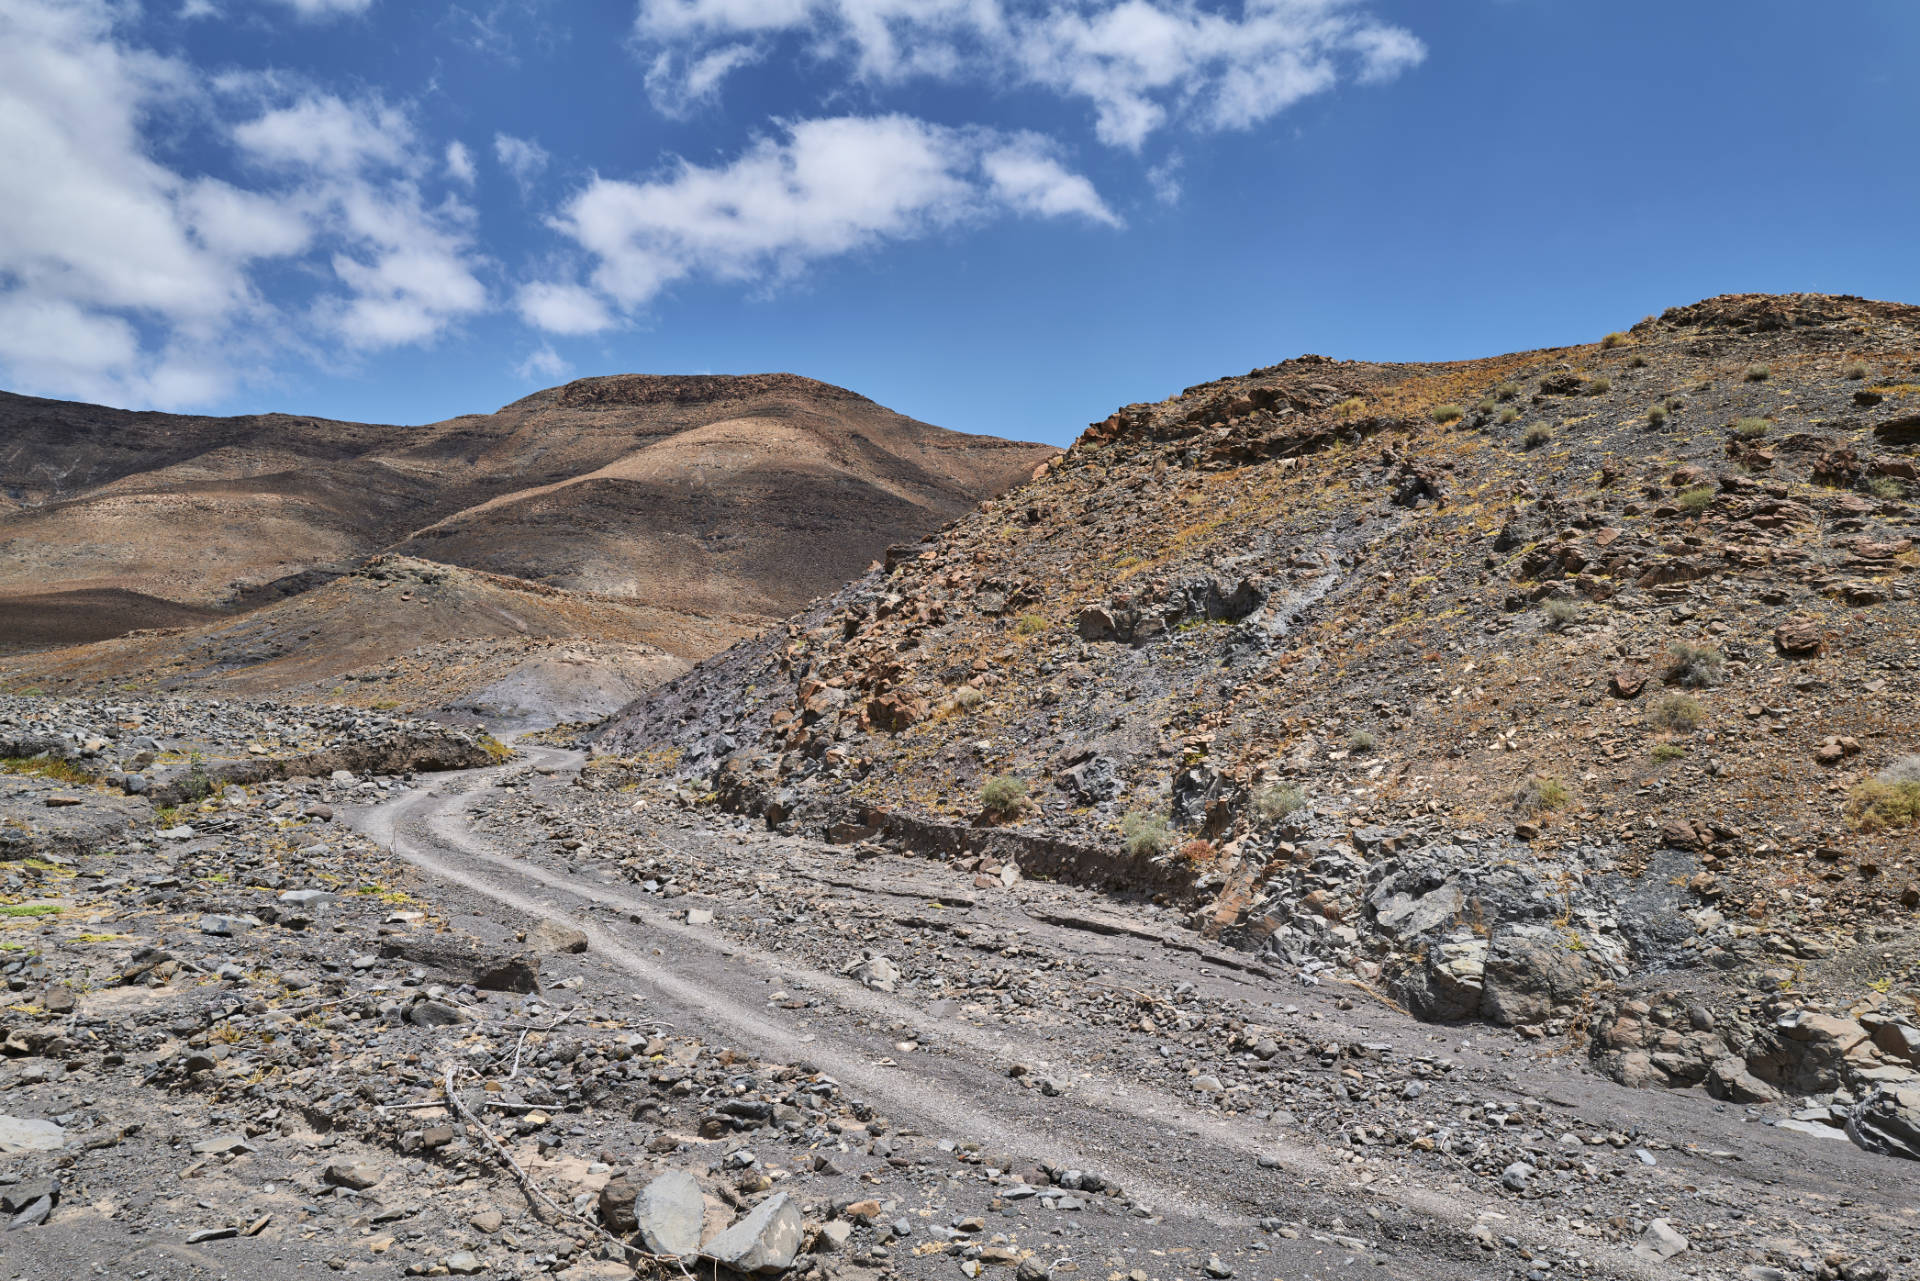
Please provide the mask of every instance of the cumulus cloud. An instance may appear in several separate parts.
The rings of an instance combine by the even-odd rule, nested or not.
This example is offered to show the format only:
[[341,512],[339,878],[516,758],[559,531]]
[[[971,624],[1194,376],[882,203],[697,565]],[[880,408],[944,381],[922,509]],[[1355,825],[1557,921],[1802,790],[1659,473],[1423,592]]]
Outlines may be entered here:
[[536,141],[517,137],[502,133],[495,133],[494,148],[496,158],[520,187],[523,196],[530,195],[533,181],[549,166],[550,154]]
[[807,120],[788,125],[782,138],[762,138],[729,164],[705,168],[680,159],[652,180],[637,182],[597,176],[568,200],[552,223],[592,259],[591,290],[564,281],[535,286],[521,293],[521,312],[530,322],[562,333],[592,329],[588,300],[598,298],[626,310],[642,307],[675,282],[689,277],[739,283],[788,280],[816,261],[1005,212],[1045,217],[1075,216],[1112,226],[1119,222],[1086,179],[1065,169],[1039,137],[947,128],[902,115]]
[[521,287],[516,298],[517,309],[526,322],[548,332],[566,335],[590,334],[611,327],[617,322],[601,297],[586,287],[572,283],[534,282]]
[[[1424,59],[1425,47],[1410,32],[1372,17],[1354,0],[1240,0],[1236,10],[1213,11],[1188,0],[690,0],[640,0],[635,32],[651,60],[646,86],[655,103],[674,114],[713,95],[727,71],[765,54],[765,43],[783,35],[799,41],[816,57],[841,60],[863,81],[895,82],[913,76],[1006,83],[1037,88],[1088,104],[1098,137],[1108,144],[1136,150],[1155,132],[1177,121],[1199,129],[1243,129],[1262,123],[1307,96],[1327,91],[1345,77],[1370,85],[1387,81]],[[721,59],[703,79],[692,74],[714,57]]]
[[[208,82],[186,64],[131,46],[115,29],[131,10],[109,0],[0,0],[0,170],[9,174],[8,199],[0,203],[0,372],[12,387],[39,393],[172,407],[204,402],[227,391],[243,365],[328,333],[361,348],[424,340],[487,304],[470,240],[471,210],[425,196],[416,175],[431,169],[403,112],[379,102],[312,93],[290,101],[242,103],[247,119],[231,127],[217,118],[240,88]],[[176,137],[196,126],[211,128],[211,145],[232,148],[258,180],[243,185],[170,167],[155,160],[152,134]],[[303,303],[269,300],[255,282],[260,267],[290,260],[321,268],[323,285]]]

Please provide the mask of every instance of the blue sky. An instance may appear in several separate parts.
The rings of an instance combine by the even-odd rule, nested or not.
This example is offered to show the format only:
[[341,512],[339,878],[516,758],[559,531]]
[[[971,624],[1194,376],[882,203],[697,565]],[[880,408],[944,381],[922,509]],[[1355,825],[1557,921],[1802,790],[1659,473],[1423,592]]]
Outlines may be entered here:
[[269,409],[405,424],[495,407],[539,387],[590,373],[789,370],[838,383],[941,426],[1063,443],[1114,407],[1306,351],[1389,360],[1464,357],[1590,339],[1667,306],[1726,291],[1808,289],[1920,301],[1920,7],[1908,1],[1574,4],[1567,0],[226,0],[0,0],[0,387],[130,406],[233,413]]

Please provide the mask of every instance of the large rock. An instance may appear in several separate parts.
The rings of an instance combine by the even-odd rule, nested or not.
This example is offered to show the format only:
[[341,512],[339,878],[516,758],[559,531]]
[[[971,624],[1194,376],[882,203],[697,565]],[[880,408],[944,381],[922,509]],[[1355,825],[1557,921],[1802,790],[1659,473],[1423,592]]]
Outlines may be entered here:
[[575,954],[587,952],[589,945],[588,936],[580,929],[554,921],[544,920],[528,934],[527,942],[530,948],[537,953],[568,953]]
[[1457,882],[1449,882],[1418,897],[1408,893],[1395,893],[1377,907],[1375,924],[1381,932],[1397,939],[1414,938],[1453,925],[1458,919],[1466,904],[1465,892]]
[[741,1273],[775,1274],[789,1269],[799,1251],[805,1225],[800,1210],[785,1193],[776,1193],[706,1244],[703,1253],[715,1262]]
[[658,1176],[640,1192],[634,1203],[632,1214],[645,1247],[654,1254],[680,1257],[699,1253],[705,1213],[704,1198],[697,1182],[686,1171],[674,1170]]
[[1920,1161],[1920,1084],[1895,1087],[1879,1086],[1852,1108],[1845,1126],[1848,1137],[1867,1151]]
[[59,1124],[49,1121],[0,1115],[0,1153],[59,1150],[65,1144],[65,1131]]
[[1414,974],[1405,986],[1404,995],[1411,1011],[1416,1017],[1428,1022],[1451,1022],[1474,1016],[1480,1011],[1483,994],[1483,978],[1488,945],[1485,940],[1468,937],[1445,942],[1429,950],[1425,966]]
[[1866,1028],[1853,1020],[1809,1010],[1800,1010],[1780,1017],[1760,1038],[1748,1057],[1749,1069],[1762,1080],[1795,1094],[1827,1092],[1842,1085],[1850,1057],[1864,1066],[1870,1063],[1871,1044]]
[[1483,966],[1481,1014],[1491,1022],[1504,1026],[1539,1023],[1550,1017],[1556,1005],[1577,1001],[1591,979],[1588,964],[1573,945],[1576,938],[1548,927],[1516,925],[1501,928],[1490,941]]

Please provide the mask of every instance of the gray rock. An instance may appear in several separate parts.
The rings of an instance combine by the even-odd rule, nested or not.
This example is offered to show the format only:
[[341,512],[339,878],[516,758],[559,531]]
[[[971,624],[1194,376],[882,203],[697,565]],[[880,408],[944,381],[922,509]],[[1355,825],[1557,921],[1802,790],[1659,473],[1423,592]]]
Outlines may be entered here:
[[1662,1218],[1651,1221],[1642,1232],[1640,1242],[1634,1246],[1634,1253],[1663,1261],[1687,1250],[1690,1246],[1687,1239]]
[[1775,1102],[1782,1097],[1779,1091],[1748,1072],[1745,1061],[1736,1056],[1728,1055],[1718,1059],[1713,1063],[1706,1081],[1706,1090],[1711,1097],[1741,1104]]
[[1513,1191],[1520,1192],[1526,1191],[1533,1176],[1536,1172],[1536,1168],[1527,1162],[1513,1162],[1502,1171],[1502,1184]]
[[885,955],[868,952],[844,968],[842,972],[854,978],[868,988],[887,993],[893,993],[902,975],[897,966]]
[[1516,925],[1499,929],[1489,943],[1483,966],[1481,1013],[1491,1022],[1504,1026],[1540,1023],[1549,1017],[1556,1004],[1577,1000],[1589,982],[1589,967],[1572,945],[1572,939],[1549,927]]
[[1419,897],[1406,893],[1393,894],[1377,911],[1376,924],[1382,932],[1394,938],[1414,938],[1452,925],[1458,918],[1465,905],[1465,895],[1459,883],[1450,882]]
[[633,1212],[642,1241],[648,1250],[656,1254],[684,1257],[699,1253],[705,1210],[704,1198],[697,1182],[686,1171],[674,1170],[656,1177],[640,1192],[634,1203]]
[[1866,1151],[1920,1161],[1920,1086],[1891,1087],[1882,1085],[1876,1088],[1850,1110],[1845,1128],[1847,1136]]
[[0,1115],[0,1152],[55,1151],[65,1144],[65,1131],[61,1126],[49,1121]]
[[407,1021],[417,1026],[425,1027],[448,1026],[469,1022],[470,1018],[466,1013],[446,1003],[430,1000],[421,1000],[407,1010]]
[[323,1179],[328,1185],[356,1190],[367,1190],[379,1183],[384,1176],[384,1172],[379,1167],[363,1162],[336,1162],[326,1166],[323,1172]]
[[54,1205],[53,1196],[42,1196],[28,1204],[10,1218],[6,1230],[11,1231],[36,1226],[48,1218]]
[[191,1150],[195,1155],[225,1155],[233,1153],[254,1150],[242,1134],[222,1134],[194,1143]]
[[783,1272],[791,1266],[801,1244],[804,1224],[800,1210],[785,1193],[776,1193],[706,1244],[703,1254],[715,1262],[739,1272],[768,1275]]

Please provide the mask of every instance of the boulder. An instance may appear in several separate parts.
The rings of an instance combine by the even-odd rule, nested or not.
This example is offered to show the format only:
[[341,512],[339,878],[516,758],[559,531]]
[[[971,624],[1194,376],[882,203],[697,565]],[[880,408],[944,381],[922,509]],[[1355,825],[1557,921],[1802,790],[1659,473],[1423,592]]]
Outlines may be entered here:
[[702,1254],[717,1263],[740,1273],[770,1275],[790,1269],[802,1243],[804,1221],[798,1206],[783,1192],[775,1194],[707,1243]]
[[1502,1027],[1543,1022],[1551,1016],[1554,1006],[1578,1000],[1590,981],[1590,968],[1573,944],[1578,938],[1548,927],[1516,925],[1502,928],[1490,940],[1483,965],[1481,1015]]
[[528,946],[538,953],[585,953],[588,949],[589,943],[587,935],[582,930],[554,921],[544,920],[528,934]]
[[1772,1028],[1762,1033],[1748,1059],[1749,1070],[1759,1079],[1793,1093],[1808,1094],[1833,1090],[1843,1084],[1843,1071],[1849,1059],[1871,1051],[1867,1030],[1856,1021],[1809,1010],[1800,1010],[1780,1017]]
[[1913,1160],[1920,1160],[1920,1084],[1892,1087],[1882,1085],[1876,1088],[1851,1109],[1845,1127],[1847,1136],[1866,1151]]
[[638,1195],[632,1207],[632,1214],[645,1247],[654,1254],[678,1257],[690,1257],[699,1252],[705,1212],[705,1202],[698,1183],[686,1171],[672,1170],[653,1179]]

